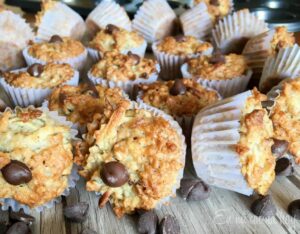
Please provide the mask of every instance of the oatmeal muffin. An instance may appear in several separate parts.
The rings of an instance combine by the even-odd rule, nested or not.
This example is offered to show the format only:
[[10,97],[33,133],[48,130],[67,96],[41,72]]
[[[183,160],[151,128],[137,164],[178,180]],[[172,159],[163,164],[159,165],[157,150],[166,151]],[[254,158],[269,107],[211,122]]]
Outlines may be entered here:
[[108,118],[102,118],[98,119],[97,129],[92,134],[88,133],[87,140],[81,147],[77,147],[77,152],[76,159],[79,158],[82,168],[79,172],[87,180],[86,189],[89,191],[101,192],[102,196],[99,203],[102,207],[109,199],[113,207],[115,214],[120,217],[127,213],[131,213],[138,209],[142,209],[147,210],[152,209],[160,202],[172,195],[175,195],[175,189],[178,185],[178,180],[182,175],[182,171],[184,164],[185,149],[184,138],[181,134],[178,124],[165,115],[160,112],[155,113],[144,109],[133,109],[127,105],[122,105]]
[[201,41],[192,36],[187,36],[179,35],[174,37],[169,36],[160,41],[153,44],[152,47],[153,52],[161,67],[161,71],[160,76],[165,80],[171,80],[182,77],[181,76],[180,66],[190,58],[197,57],[201,55],[210,55],[214,49],[210,43]]
[[133,31],[128,31],[111,24],[108,24],[106,28],[99,31],[96,35],[89,43],[89,53],[95,60],[99,58],[98,52],[100,56],[107,52],[115,51],[119,53],[126,54],[130,51],[133,53],[137,54],[142,57],[144,57],[145,52],[147,44],[145,40],[139,35]]
[[2,202],[6,203],[8,199],[12,199],[19,204],[27,207],[34,208],[42,206],[63,194],[68,187],[68,180],[70,176],[73,162],[70,128],[52,117],[49,112],[43,111],[39,109],[29,108],[22,109],[17,108],[14,112],[10,110],[0,113],[0,183],[1,186],[0,195]]
[[[268,118],[268,113],[262,106],[261,102],[267,100],[267,97],[255,89],[218,102],[200,111],[195,119],[192,136],[192,154],[194,166],[198,175],[208,183],[219,187],[235,191],[247,195],[251,195],[254,191],[265,196],[275,177],[275,158],[272,153],[271,148],[273,144],[273,128],[272,121]],[[222,156],[219,155],[222,151]]]
[[182,73],[185,78],[192,78],[204,86],[212,88],[217,90],[223,97],[227,97],[241,92],[245,90],[250,78],[252,72],[248,69],[246,60],[244,56],[235,54],[224,55],[217,53],[211,56],[202,56],[188,60],[181,68]]

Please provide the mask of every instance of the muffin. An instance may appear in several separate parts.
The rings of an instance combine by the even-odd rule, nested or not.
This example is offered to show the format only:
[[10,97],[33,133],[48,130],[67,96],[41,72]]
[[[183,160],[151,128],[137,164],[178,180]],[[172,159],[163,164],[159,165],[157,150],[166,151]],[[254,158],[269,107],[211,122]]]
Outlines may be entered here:
[[288,32],[286,26],[280,26],[251,38],[247,43],[243,51],[243,55],[247,57],[248,66],[252,68],[254,72],[261,72],[265,62],[268,56],[273,56],[277,54],[279,50],[283,48],[292,47],[295,43],[295,38],[293,34]]
[[23,54],[26,61],[28,65],[32,65],[34,63],[39,63],[43,64],[52,62],[59,63],[67,63],[74,67],[75,69],[79,69],[83,67],[85,60],[87,56],[87,52],[85,48],[81,42],[68,37],[61,37],[57,35],[53,35],[49,41],[36,43],[23,50]]
[[53,89],[63,84],[77,85],[79,80],[79,75],[77,71],[72,68],[69,64],[61,64],[49,63],[44,65],[40,64],[33,64],[27,68],[25,68],[3,73],[3,77],[0,81],[1,84],[12,101],[13,101],[14,105],[17,105],[25,107],[29,105],[40,105],[43,100],[50,94]]
[[74,134],[70,132],[69,123],[64,121],[52,112],[44,111],[30,107],[22,109],[18,107],[15,111],[7,110],[0,114],[0,177],[0,183],[1,187],[0,194],[0,198],[3,208],[10,206],[15,211],[22,208],[26,210],[36,208],[40,211],[41,207],[48,207],[53,206],[55,201],[59,201],[56,198],[66,193],[73,179],[71,173],[73,162],[72,147],[71,140]]
[[126,213],[133,213],[136,209],[151,210],[161,202],[165,202],[169,196],[175,195],[183,170],[185,154],[185,144],[179,125],[169,117],[158,110],[149,110],[133,107],[126,105],[122,105],[112,114],[110,118],[102,118],[98,119],[97,129],[91,135],[88,131],[86,142],[81,147],[77,147],[75,160],[79,157],[80,165],[83,169],[78,172],[87,180],[86,189],[89,191],[94,191],[102,194],[99,203],[101,207],[109,200],[113,207],[114,212],[118,217],[122,217]]
[[137,54],[141,57],[144,57],[145,52],[147,45],[146,41],[139,35],[133,31],[128,31],[111,24],[108,24],[105,29],[100,30],[96,35],[89,43],[89,53],[91,57],[95,60],[99,60],[99,55],[103,56],[105,52],[115,51],[119,53],[126,54],[130,51],[133,53]]
[[227,97],[243,92],[246,88],[250,78],[252,74],[252,70],[248,69],[246,60],[244,56],[235,54],[224,55],[217,53],[211,56],[200,56],[200,57],[188,60],[187,63],[183,64],[181,68],[182,73],[184,78],[195,79],[199,83],[205,87],[213,88],[218,91],[223,97]]
[[179,35],[171,38],[171,36],[165,38],[159,42],[153,43],[152,48],[154,54],[160,65],[161,69],[161,77],[165,80],[175,79],[181,77],[180,66],[189,58],[197,57],[201,55],[210,55],[214,49],[210,43],[201,41],[192,36],[185,36]]
[[273,144],[273,128],[272,121],[268,118],[268,113],[262,106],[261,102],[267,100],[267,97],[254,89],[229,98],[225,99],[207,107],[198,113],[195,119],[192,134],[192,152],[193,162],[197,175],[209,184],[219,187],[235,191],[247,195],[251,195],[254,191],[262,195],[266,195],[275,177],[275,157],[273,156],[271,148]]
[[103,59],[94,65],[92,67],[88,73],[88,79],[95,84],[101,84],[101,85],[113,88],[115,87],[119,87],[129,94],[132,94],[134,86],[141,83],[151,83],[157,80],[159,71],[159,67],[157,63],[153,60],[139,57],[139,56],[130,52],[126,55],[113,52],[113,53],[108,52],[104,55]]

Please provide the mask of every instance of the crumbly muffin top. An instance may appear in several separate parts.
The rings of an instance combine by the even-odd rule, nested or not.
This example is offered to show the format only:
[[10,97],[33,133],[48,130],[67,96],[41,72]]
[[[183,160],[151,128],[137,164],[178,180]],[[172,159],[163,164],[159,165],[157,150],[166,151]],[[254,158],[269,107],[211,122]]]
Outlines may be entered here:
[[180,36],[172,37],[170,36],[165,38],[160,42],[156,45],[157,50],[170,54],[179,55],[187,55],[201,53],[213,47],[211,44],[207,42],[202,42],[196,39],[195,37],[191,36]]
[[[126,213],[131,213],[138,209],[143,209],[148,210],[154,208],[159,201],[173,194],[172,191],[177,184],[177,177],[183,166],[181,157],[183,152],[182,146],[181,137],[175,129],[171,127],[170,123],[161,117],[157,117],[148,111],[136,109],[129,109],[128,106],[123,106],[115,111],[108,122],[102,122],[94,133],[94,142],[89,149],[89,153],[86,157],[86,162],[82,164],[83,168],[79,173],[87,179],[86,190],[100,192],[104,197],[109,197],[116,215],[119,217]],[[106,178],[103,174],[107,169],[106,165],[110,162],[118,162],[124,167],[123,171],[127,171],[126,180],[120,181],[122,185],[108,185]],[[110,172],[116,175],[121,170]]]
[[[47,114],[38,109],[31,109],[18,109],[14,112],[8,110],[0,114],[0,167],[1,171],[0,176],[0,198],[11,198],[22,204],[28,205],[30,207],[34,207],[42,205],[62,194],[68,185],[68,177],[71,172],[73,160],[70,129],[54,120]],[[21,168],[15,165],[23,164],[23,169],[27,167],[27,173],[25,178],[17,174]]]
[[117,106],[123,102],[129,102],[123,98],[122,91],[118,88],[106,88],[102,86],[98,85],[92,87],[87,84],[82,84],[76,87],[74,86],[65,85],[58,88],[54,90],[48,99],[49,103],[48,106],[50,110],[58,111],[59,114],[66,116],[68,120],[74,123],[78,123],[82,125],[93,121],[93,117],[97,114],[101,114],[106,113],[106,115],[113,110],[117,108]]
[[168,114],[175,116],[192,116],[196,114],[204,107],[217,101],[219,97],[216,91],[206,89],[194,81],[190,79],[180,79],[180,80],[164,82],[160,81],[152,84],[146,85],[141,85],[142,94],[141,98],[143,102],[147,104],[155,107],[162,110]]
[[220,80],[233,79],[239,76],[244,75],[247,69],[247,65],[246,60],[244,56],[235,54],[223,55],[217,54],[219,55],[207,56],[201,56],[197,58],[191,59],[187,62],[188,66],[188,70],[190,74],[196,78],[198,77],[203,79],[214,80]]
[[99,51],[103,53],[110,51],[115,51],[120,52],[125,50],[128,51],[132,49],[140,46],[144,43],[144,39],[137,33],[133,31],[131,31],[131,32],[113,25],[109,24],[110,25],[107,25],[105,29],[100,30],[95,36],[89,43],[90,47]]
[[296,163],[300,165],[300,105],[299,101],[300,95],[300,78],[296,78],[296,79],[284,82],[279,96],[275,99],[275,103],[271,110],[270,116],[273,122],[275,137],[276,139],[283,140],[287,141],[289,144],[288,148],[289,152],[293,155]]
[[75,72],[73,68],[68,64],[58,64],[51,63],[44,65],[36,64],[29,67],[26,70],[18,72],[6,72],[2,75],[7,83],[15,87],[26,88],[53,88],[58,86],[64,83],[73,78]]
[[62,37],[62,42],[57,41],[55,42],[50,42],[52,41],[46,42],[36,43],[29,47],[28,52],[32,57],[39,59],[46,62],[54,62],[61,61],[67,59],[76,57],[83,53],[84,53],[85,49],[81,42],[68,37]]
[[275,177],[275,158],[272,153],[271,148],[273,144],[273,129],[272,122],[269,118],[266,110],[262,108],[261,102],[267,100],[266,95],[260,94],[256,89],[252,91],[253,95],[248,98],[242,111],[242,117],[240,121],[241,125],[240,130],[240,140],[236,146],[236,150],[240,157],[240,162],[242,167],[241,171],[247,182],[250,187],[260,194],[265,195],[273,182]]
[[272,54],[275,54],[279,49],[283,48],[292,47],[295,43],[295,38],[293,33],[290,33],[288,32],[286,27],[285,26],[275,27],[275,33],[272,39],[271,44]]
[[101,77],[101,78],[116,82],[119,81],[127,81],[134,80],[138,78],[148,79],[150,75],[157,72],[155,60],[144,58],[140,58],[138,55],[129,53],[127,55],[114,53],[105,53],[104,59],[102,59],[91,68],[91,74],[95,77]]

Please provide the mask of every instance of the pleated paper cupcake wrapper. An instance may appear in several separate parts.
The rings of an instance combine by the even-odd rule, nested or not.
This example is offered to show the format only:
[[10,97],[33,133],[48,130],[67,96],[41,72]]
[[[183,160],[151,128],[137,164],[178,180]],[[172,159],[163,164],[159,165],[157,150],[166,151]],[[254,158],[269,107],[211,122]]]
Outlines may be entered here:
[[[6,82],[4,78],[0,78],[0,83],[5,91],[10,100],[11,103],[15,106],[27,107],[28,105],[40,106],[47,96],[52,92],[53,88],[21,88],[12,86]],[[74,76],[68,81],[63,84],[65,84],[74,86],[78,85],[79,79],[79,72],[75,70]],[[20,72],[18,71],[26,70],[26,68],[21,69],[15,70],[15,72]]]
[[58,35],[64,37],[71,37],[78,40],[81,40],[85,32],[86,28],[85,23],[81,16],[65,4],[61,3],[62,2],[57,2],[53,8],[49,9],[45,12],[43,16],[40,24],[37,31],[37,38],[41,40],[47,41],[54,35]]
[[236,145],[240,139],[240,120],[245,103],[248,97],[252,95],[251,90],[238,95],[225,99],[205,108],[197,114],[194,122],[191,141],[192,155],[194,167],[198,176],[211,185],[240,193],[248,196],[253,193],[253,189],[249,187],[247,182],[241,172],[241,166],[238,153],[235,150]]
[[132,24],[133,30],[137,31],[141,35],[145,38],[148,43],[152,43],[165,37],[171,34],[175,27],[176,19],[177,19],[176,15],[172,9],[165,0],[151,0],[147,1],[144,1],[143,5],[139,9],[135,15],[134,20],[133,18]]
[[188,71],[188,67],[187,63],[186,63],[182,65],[181,70],[183,77],[189,79],[195,79],[197,83],[201,84],[202,86],[216,90],[217,90],[222,97],[229,97],[240,93],[246,90],[248,84],[251,77],[253,73],[252,70],[248,69],[245,75],[239,76],[231,79],[221,80],[210,80],[204,79],[200,77],[193,77]]
[[94,85],[99,84],[105,87],[113,88],[118,87],[122,89],[125,92],[132,98],[134,98],[136,94],[136,86],[140,84],[149,84],[154,82],[158,79],[158,75],[160,71],[160,68],[158,64],[157,64],[156,68],[157,72],[151,75],[146,79],[142,78],[138,78],[133,81],[120,81],[116,82],[112,81],[109,81],[105,79],[100,77],[96,77],[91,74],[91,71],[88,72],[88,78]]
[[259,85],[259,90],[266,90],[272,87],[268,87],[268,86],[277,84],[283,80],[287,78],[297,78],[300,74],[300,48],[297,44],[292,47],[281,49],[275,57],[268,57],[265,63]]
[[[84,68],[88,53],[86,49],[85,48],[84,52],[76,57],[66,59],[57,61],[54,62],[57,63],[66,63],[70,65],[75,69],[80,71],[80,70]],[[28,66],[29,66],[35,63],[45,64],[48,63],[44,61],[39,59],[35,58],[28,53],[28,49],[31,47],[28,47],[23,50],[23,55]]]
[[181,69],[181,65],[185,63],[188,59],[198,57],[202,55],[211,55],[213,51],[212,47],[201,53],[194,54],[190,55],[174,55],[159,51],[157,48],[157,44],[161,43],[159,42],[152,44],[152,50],[154,54],[156,59],[159,63],[161,68],[160,77],[164,80],[173,80],[177,78],[182,78]]
[[251,38],[255,36],[264,32],[268,31],[268,27],[266,23],[262,20],[258,19],[254,14],[250,13],[248,9],[244,9],[233,13],[233,14],[225,17],[217,23],[212,32],[214,45],[221,50],[225,54],[232,52],[232,51],[237,52],[243,52],[241,47],[241,51],[237,51],[238,47],[244,46],[245,38]]
[[[136,54],[139,55],[142,59],[145,55],[145,54],[147,46],[147,42],[145,40],[141,46],[126,50],[121,50],[120,53],[123,54],[127,55],[128,53],[129,52],[133,52],[131,53]],[[103,57],[103,53],[95,49],[91,48],[87,48],[89,56],[92,58],[93,62],[97,62],[98,61]]]

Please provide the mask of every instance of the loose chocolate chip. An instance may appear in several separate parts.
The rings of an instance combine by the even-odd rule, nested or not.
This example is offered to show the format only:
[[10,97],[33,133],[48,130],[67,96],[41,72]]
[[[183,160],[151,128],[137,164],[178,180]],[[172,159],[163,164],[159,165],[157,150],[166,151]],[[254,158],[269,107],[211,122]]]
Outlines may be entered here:
[[183,199],[190,201],[197,201],[206,199],[210,196],[211,190],[209,186],[203,181],[199,179],[182,179],[180,183],[180,187],[179,191]]
[[54,35],[50,38],[49,43],[59,43],[63,42],[63,39],[58,35]]
[[32,216],[26,214],[22,212],[13,212],[11,211],[9,215],[10,219],[15,221],[24,222],[28,224],[30,224],[34,222],[35,220],[36,219]]
[[289,204],[288,209],[288,213],[293,217],[297,219],[300,219],[300,199],[296,200],[295,200]]
[[85,229],[80,233],[83,234],[97,234],[97,232],[91,229]]
[[102,167],[101,172],[100,174],[101,178],[105,184],[111,187],[119,187],[123,185],[129,180],[129,176],[128,172],[123,164],[120,163],[115,161],[111,161],[113,162],[104,163]]
[[18,185],[30,182],[32,178],[32,174],[30,170],[25,164],[21,162],[16,160],[12,160],[11,162],[1,169],[2,174],[5,180],[10,184],[14,185]]
[[209,62],[211,64],[224,64],[226,61],[225,56],[220,53],[216,53],[214,54],[210,57]]
[[109,34],[112,34],[119,31],[119,28],[116,26],[112,24],[108,24],[105,29],[105,32]]
[[7,231],[6,234],[28,234],[30,233],[30,229],[28,225],[26,223],[22,222],[19,222],[15,223],[11,226],[10,227]]
[[186,41],[186,37],[183,35],[177,35],[176,37],[175,35],[175,40],[178,42],[185,42]]
[[267,218],[274,216],[276,213],[276,208],[274,204],[270,195],[266,195],[266,196],[261,197],[254,201],[251,206],[251,210],[255,215],[260,217]]
[[85,202],[79,202],[79,203],[72,205],[66,206],[63,210],[64,216],[69,220],[72,222],[74,222],[78,223],[82,222],[86,220],[89,207],[89,205]]
[[294,169],[293,164],[289,158],[288,158],[282,157],[284,158],[281,158],[276,161],[275,172],[277,176],[289,176],[293,174],[294,173]]
[[35,63],[33,64],[27,68],[27,72],[32,76],[34,77],[38,77],[43,73],[44,67],[42,64]]
[[180,227],[176,218],[170,215],[166,215],[161,221],[159,225],[159,233],[162,234],[180,234]]
[[176,79],[173,85],[170,89],[170,91],[169,91],[171,95],[175,96],[184,94],[186,91],[186,87],[182,81],[182,79]]
[[151,210],[140,215],[138,219],[138,226],[137,228],[139,233],[146,234],[155,234],[157,229],[158,223],[158,217],[156,213],[152,210]]
[[194,187],[199,181],[200,180],[194,179],[182,179],[180,182],[180,186],[179,190],[181,197],[185,200],[186,200],[189,194]]
[[219,0],[210,0],[210,4],[214,6],[219,6],[220,5]]
[[134,63],[134,65],[138,65],[140,63],[140,59],[139,55],[135,54],[133,54],[133,53],[129,51],[127,55],[132,59],[133,59]]
[[289,143],[286,141],[285,140],[273,139],[274,141],[274,143],[271,148],[272,152],[273,155],[277,158],[281,157],[282,156],[286,153],[288,149]]

